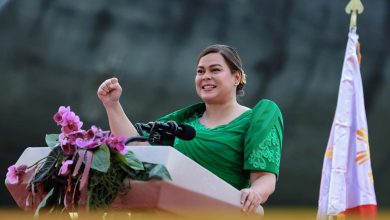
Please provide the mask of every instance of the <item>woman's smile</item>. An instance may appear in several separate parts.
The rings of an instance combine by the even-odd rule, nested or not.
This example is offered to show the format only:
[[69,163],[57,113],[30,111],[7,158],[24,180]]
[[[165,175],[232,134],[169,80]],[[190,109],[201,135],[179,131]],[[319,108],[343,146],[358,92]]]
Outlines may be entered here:
[[216,85],[212,84],[205,84],[201,86],[202,90],[206,91],[210,91],[217,87]]

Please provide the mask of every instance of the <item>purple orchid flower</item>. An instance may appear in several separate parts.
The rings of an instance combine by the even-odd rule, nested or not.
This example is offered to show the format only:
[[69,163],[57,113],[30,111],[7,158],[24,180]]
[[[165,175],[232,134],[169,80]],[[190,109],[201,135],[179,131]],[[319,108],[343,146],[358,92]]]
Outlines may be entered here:
[[81,122],[79,117],[73,112],[68,112],[70,113],[66,113],[63,117],[63,122],[61,125],[63,126],[61,130],[64,133],[69,134],[73,132],[76,132],[80,130],[83,124],[82,120]]
[[70,134],[62,133],[59,136],[59,140],[62,149],[66,156],[67,155],[73,155],[77,150],[77,145],[76,141],[78,138],[82,138],[85,131],[83,130],[77,130],[79,131],[68,133]]
[[73,161],[71,160],[66,160],[62,162],[62,165],[59,171],[58,175],[65,176],[69,174],[70,173],[69,166],[73,164]]
[[102,141],[97,136],[97,135],[99,131],[97,128],[93,127],[87,131],[83,131],[81,136],[77,138],[75,142],[77,146],[81,148],[92,149],[97,147],[101,145],[102,143]]
[[9,183],[14,184],[16,184],[20,182],[18,181],[22,178],[26,171],[27,167],[26,165],[23,165],[16,167],[16,165],[11,165],[13,166],[8,167],[8,171],[6,175],[6,177]]
[[128,152],[127,148],[126,148],[124,143],[126,139],[126,137],[124,136],[118,136],[118,137],[113,134],[112,134],[107,138],[106,142],[109,147],[116,150],[123,155],[127,153]]
[[93,126],[87,131],[82,133],[84,134],[81,137],[77,138],[75,142],[77,146],[81,148],[92,149],[97,147],[104,143],[107,138],[108,135],[107,132],[102,131],[101,129],[95,126]]
[[54,116],[53,118],[54,120],[57,124],[58,125],[62,125],[64,122],[64,118],[63,116],[70,112],[71,112],[69,105],[68,107],[60,106],[58,111]]

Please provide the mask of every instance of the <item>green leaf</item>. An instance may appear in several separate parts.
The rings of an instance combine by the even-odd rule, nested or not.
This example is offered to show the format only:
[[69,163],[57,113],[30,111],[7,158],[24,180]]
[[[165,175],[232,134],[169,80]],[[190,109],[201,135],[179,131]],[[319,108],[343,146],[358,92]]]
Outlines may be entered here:
[[59,146],[57,146],[53,148],[47,157],[43,165],[39,170],[34,176],[31,182],[32,183],[42,182],[48,178],[52,172],[53,168],[55,168],[55,166],[61,155],[61,147]]
[[142,163],[135,155],[132,151],[128,151],[125,155],[119,154],[117,154],[117,157],[124,163],[129,167],[134,170],[144,170],[144,167]]
[[40,203],[36,209],[34,216],[34,218],[38,218],[39,217],[39,213],[40,209],[45,207],[47,203],[47,200],[52,196],[54,191],[54,186],[45,197]]
[[164,165],[158,164],[144,163],[145,169],[146,167],[147,172],[149,175],[149,179],[155,179],[170,180],[172,179],[170,175],[168,170],[167,169]]
[[133,170],[134,169],[128,168],[130,167],[122,163],[117,164],[120,166],[120,167],[127,175],[128,176],[132,179],[135,179],[137,174],[137,171]]
[[93,152],[93,157],[91,165],[91,168],[105,173],[107,172],[110,166],[110,152],[108,146],[105,144],[103,144],[97,149]]
[[59,140],[59,134],[48,134],[45,136],[45,140],[48,147],[52,149],[57,145],[59,144],[58,138]]

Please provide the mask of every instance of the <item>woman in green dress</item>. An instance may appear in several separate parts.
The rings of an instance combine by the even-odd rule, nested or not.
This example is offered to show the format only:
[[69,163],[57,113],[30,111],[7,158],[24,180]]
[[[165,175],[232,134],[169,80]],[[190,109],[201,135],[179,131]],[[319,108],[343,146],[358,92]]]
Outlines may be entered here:
[[[212,45],[203,50],[198,57],[195,81],[196,92],[203,102],[178,110],[159,119],[159,121],[167,121],[171,120],[193,126],[196,131],[196,137],[190,141],[176,139],[171,145],[181,152],[201,165],[242,192],[241,200],[244,212],[253,212],[259,205],[264,203],[274,191],[279,169],[283,135],[283,121],[281,113],[277,105],[272,101],[264,99],[259,101],[252,109],[241,105],[237,101],[237,96],[242,94],[246,79],[239,56],[233,48],[225,45]],[[112,78],[103,82],[99,88],[97,93],[107,112],[111,131],[116,135],[131,136],[139,135],[137,131],[124,112],[119,101],[122,90],[117,78]]]

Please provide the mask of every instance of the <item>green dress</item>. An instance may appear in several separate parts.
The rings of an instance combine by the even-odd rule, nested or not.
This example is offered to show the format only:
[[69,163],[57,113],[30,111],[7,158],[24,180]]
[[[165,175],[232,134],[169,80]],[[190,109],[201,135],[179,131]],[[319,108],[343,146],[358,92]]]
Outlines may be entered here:
[[174,112],[163,117],[157,120],[165,122],[171,120],[181,123],[187,124],[195,128],[196,134],[195,138],[190,141],[186,141],[176,138],[174,143],[168,143],[179,151],[233,186],[239,190],[249,186],[249,176],[250,170],[271,172],[278,176],[281,153],[283,134],[283,121],[281,113],[278,107],[273,101],[269,100],[263,99],[252,109],[248,110],[227,124],[218,126],[214,128],[205,128],[199,121],[199,117],[205,112],[205,103],[196,104]]

